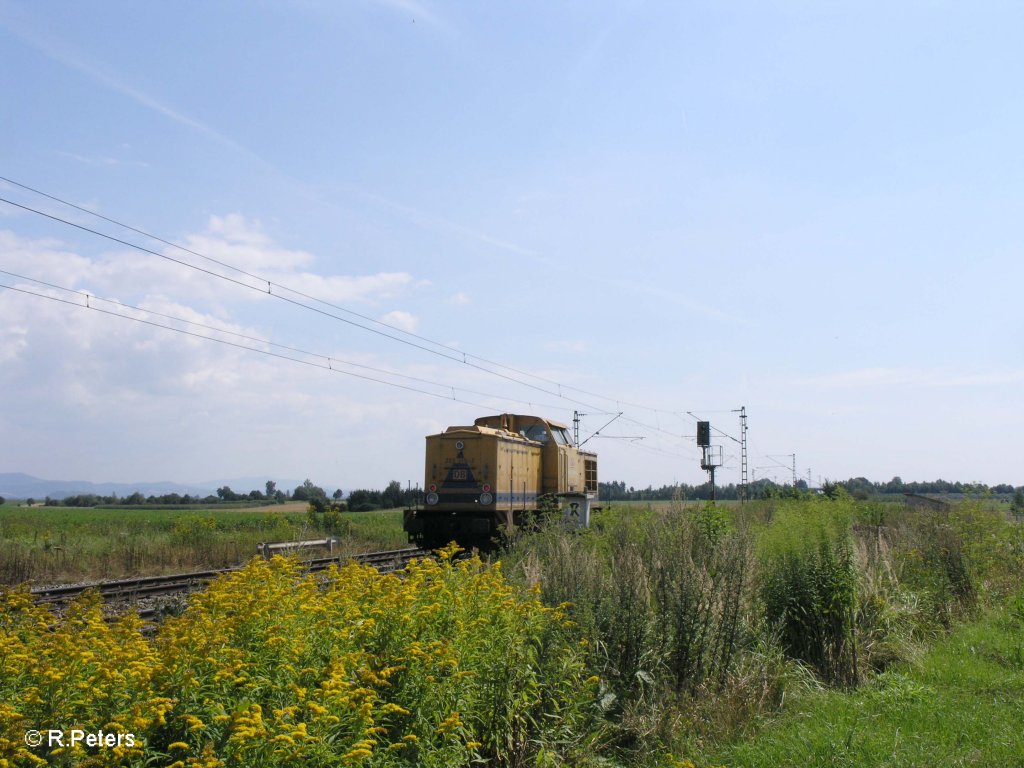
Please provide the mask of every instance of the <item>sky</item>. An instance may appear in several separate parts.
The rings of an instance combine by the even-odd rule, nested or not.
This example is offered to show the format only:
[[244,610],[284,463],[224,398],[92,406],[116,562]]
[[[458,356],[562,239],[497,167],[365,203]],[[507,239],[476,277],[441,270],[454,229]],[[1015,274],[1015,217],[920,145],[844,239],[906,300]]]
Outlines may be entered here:
[[638,486],[705,482],[695,438],[697,418],[710,420],[725,460],[718,482],[740,481],[739,413],[747,409],[751,479],[802,477],[1024,483],[1018,447],[1022,424],[1024,202],[1024,5],[1011,2],[550,2],[492,3],[407,0],[44,3],[0,1],[0,471],[99,482],[301,477],[342,489],[422,482],[424,436],[496,412],[531,413],[569,424],[579,412],[581,437],[599,456],[601,478]]

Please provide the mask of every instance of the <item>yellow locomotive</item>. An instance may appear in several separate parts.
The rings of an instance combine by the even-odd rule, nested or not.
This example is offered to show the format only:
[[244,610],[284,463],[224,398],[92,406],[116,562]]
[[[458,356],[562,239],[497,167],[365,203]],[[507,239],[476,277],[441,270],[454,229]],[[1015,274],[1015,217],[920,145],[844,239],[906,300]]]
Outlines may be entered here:
[[535,416],[504,414],[477,418],[472,426],[452,426],[442,433],[426,436],[425,496],[423,505],[405,511],[403,526],[411,543],[435,548],[454,540],[465,546],[486,546],[502,535],[509,535],[538,509],[540,496],[549,494],[557,498],[564,517],[571,524],[586,526],[589,522],[590,506],[598,492],[597,455],[575,448],[565,425]]

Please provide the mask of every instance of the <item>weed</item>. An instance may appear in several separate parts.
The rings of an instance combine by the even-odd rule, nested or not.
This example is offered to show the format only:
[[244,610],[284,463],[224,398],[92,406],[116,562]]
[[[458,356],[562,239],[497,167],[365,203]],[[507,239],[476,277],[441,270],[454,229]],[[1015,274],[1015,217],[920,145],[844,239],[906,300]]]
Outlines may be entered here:
[[762,540],[763,575],[762,592],[768,622],[779,627],[783,646],[788,654],[811,665],[829,682],[854,685],[859,678],[854,626],[856,603],[856,577],[847,509],[834,503],[812,504],[804,502],[783,506]]

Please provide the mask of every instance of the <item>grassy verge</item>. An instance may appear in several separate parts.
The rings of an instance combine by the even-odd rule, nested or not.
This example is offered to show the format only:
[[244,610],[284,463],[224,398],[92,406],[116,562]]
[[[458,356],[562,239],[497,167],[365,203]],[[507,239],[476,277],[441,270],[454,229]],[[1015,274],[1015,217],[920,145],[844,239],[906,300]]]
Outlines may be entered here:
[[342,553],[405,547],[400,510],[343,514],[336,526],[324,531],[310,520],[304,502],[258,508],[144,509],[1,506],[0,511],[0,583],[73,581],[170,572],[198,568],[227,566],[246,561],[253,555],[259,542],[300,540],[335,535],[342,541]]
[[741,740],[723,748],[707,750],[703,758],[732,766],[846,766],[895,768],[917,766],[1024,766],[1024,612],[1019,607],[991,611],[981,619],[961,627],[932,647],[917,663],[896,665],[856,691],[817,690],[795,697],[778,717],[767,719]]

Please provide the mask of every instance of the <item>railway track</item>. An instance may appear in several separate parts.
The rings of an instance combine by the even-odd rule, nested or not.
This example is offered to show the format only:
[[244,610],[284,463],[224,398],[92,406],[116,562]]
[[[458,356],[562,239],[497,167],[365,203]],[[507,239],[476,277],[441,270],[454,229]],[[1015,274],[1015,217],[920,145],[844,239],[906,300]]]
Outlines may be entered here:
[[[97,582],[85,584],[30,590],[36,604],[51,605],[59,609],[88,590],[96,590],[106,603],[137,602],[151,598],[185,594],[201,589],[210,581],[219,576],[239,570],[243,565],[225,568],[176,574]],[[375,567],[383,573],[401,569],[411,560],[430,555],[430,551],[417,548],[400,549],[359,554],[344,558],[334,557],[316,558],[302,562],[308,573],[325,570],[333,565],[351,560]],[[139,614],[146,618],[156,614],[157,608],[142,608]]]

